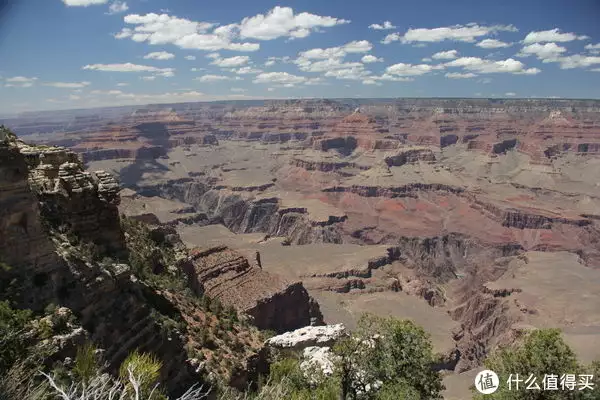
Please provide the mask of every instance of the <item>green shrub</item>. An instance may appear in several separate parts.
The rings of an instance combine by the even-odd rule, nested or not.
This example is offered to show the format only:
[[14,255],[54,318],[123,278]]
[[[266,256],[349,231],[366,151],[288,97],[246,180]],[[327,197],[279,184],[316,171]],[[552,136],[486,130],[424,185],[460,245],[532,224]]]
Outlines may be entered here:
[[27,344],[24,333],[32,318],[32,313],[28,310],[23,310],[13,309],[7,301],[0,301],[0,374],[4,374],[13,364],[16,361],[24,356],[27,350]]

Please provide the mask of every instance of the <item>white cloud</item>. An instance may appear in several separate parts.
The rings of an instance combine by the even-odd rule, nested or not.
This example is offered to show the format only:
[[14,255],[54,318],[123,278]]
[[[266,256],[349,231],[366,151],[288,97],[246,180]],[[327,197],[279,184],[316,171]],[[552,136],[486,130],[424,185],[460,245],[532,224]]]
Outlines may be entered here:
[[299,53],[299,57],[294,62],[302,71],[313,72],[330,72],[337,69],[364,69],[364,65],[359,62],[344,62],[343,58],[350,54],[366,53],[372,49],[372,44],[365,40],[350,42],[342,46],[323,49],[319,48],[312,49]]
[[579,36],[574,33],[561,33],[558,28],[555,28],[551,30],[541,31],[533,31],[527,34],[523,41],[524,45],[525,44],[544,42],[568,42],[576,40],[584,40],[589,38],[586,36]]
[[361,67],[355,67],[340,69],[331,70],[326,72],[325,75],[327,77],[333,77],[337,79],[350,80],[362,80],[369,76],[372,73],[369,71],[365,71],[361,63]]
[[595,68],[593,69],[589,70],[595,72],[600,72],[600,68]]
[[207,22],[197,22],[182,18],[174,17],[167,14],[159,14],[152,13],[144,15],[131,14],[124,17],[124,23],[135,25],[135,29],[124,28],[114,36],[118,39],[128,38],[137,42],[147,42],[152,45],[173,44],[181,48],[214,51],[224,49],[236,51],[257,51],[260,46],[256,43],[239,43],[231,41],[235,38],[235,26],[231,25],[222,26],[214,29],[215,24]]
[[600,64],[600,56],[588,56],[577,54],[569,56],[561,57],[555,59],[549,60],[544,60],[544,62],[560,62],[560,68],[562,69],[585,68],[593,65]]
[[287,63],[291,62],[291,57],[287,56],[283,56],[285,57],[268,57],[268,58],[264,65],[267,66],[271,66],[277,63],[278,62]]
[[144,59],[165,60],[169,60],[174,58],[176,56],[173,54],[165,51],[161,51],[159,52],[153,52],[148,54],[143,57]]
[[207,70],[204,68],[200,68],[194,67],[189,70],[192,72],[196,72],[203,71]]
[[373,79],[371,80],[383,81],[404,82],[409,82],[414,80],[413,78],[404,76],[398,76],[390,75],[389,73],[385,73],[380,76],[371,76],[366,80]]
[[370,78],[362,81],[363,84],[366,85],[371,85],[382,86],[382,83]]
[[506,73],[517,74],[534,75],[541,72],[538,68],[532,68],[526,69],[524,64],[521,62],[511,58],[504,60],[496,61],[483,59],[476,57],[462,57],[445,64],[448,67],[461,67],[467,70],[482,74],[495,73]]
[[432,59],[440,60],[443,59],[453,59],[457,58],[458,54],[458,50],[450,50],[448,51],[444,51],[436,53],[431,56]]
[[555,59],[568,50],[565,47],[559,46],[555,43],[551,42],[552,43],[539,44],[541,43],[535,43],[526,46],[522,48],[518,56],[524,57],[534,55],[540,60]]
[[397,63],[386,68],[386,74],[394,76],[404,76],[402,77],[411,76],[418,76],[426,74],[432,71],[437,68],[427,64],[419,64],[417,65],[401,63]]
[[91,5],[95,5],[104,4],[108,2],[108,0],[63,0],[63,3],[68,6],[81,6],[86,7]]
[[122,87],[129,86],[129,83],[117,83],[116,87],[117,86],[118,87]]
[[49,86],[57,88],[74,89],[79,89],[90,85],[91,83],[92,82],[85,81],[83,82],[50,82],[44,83],[44,86]]
[[409,29],[400,40],[404,43],[423,42],[440,42],[446,40],[465,42],[475,42],[476,38],[504,31],[514,32],[518,30],[513,25],[505,25],[483,26],[473,23],[465,25],[456,25],[448,27],[442,27],[430,29],[427,28]]
[[196,60],[196,57],[192,55],[189,55],[184,57],[186,60],[192,61]]
[[512,92],[507,92],[506,91],[505,96],[512,97],[516,96],[516,93]]
[[156,78],[156,76],[144,76],[140,78],[143,80],[148,81],[154,81]]
[[389,44],[396,41],[400,41],[402,37],[399,33],[395,32],[397,33],[393,33],[386,35],[386,37],[380,42],[384,44]]
[[298,65],[300,70],[307,72],[326,72],[337,69],[360,68],[364,68],[363,64],[359,62],[344,62],[338,58],[333,58],[314,62],[310,60],[303,59],[299,59],[294,62]]
[[321,59],[342,58],[351,53],[366,53],[372,49],[372,44],[364,39],[360,41],[353,41],[341,46],[323,49],[321,48],[315,48],[299,53],[299,59],[304,59],[308,60],[313,59]]
[[210,53],[205,55],[206,58],[217,59],[221,57],[219,53],[215,52]]
[[366,55],[362,57],[361,60],[364,63],[368,63],[383,62],[384,60],[383,58],[379,58],[375,56],[371,55]]
[[263,72],[262,70],[253,68],[249,66],[245,66],[237,69],[231,69],[230,71],[239,75],[254,74],[262,73]]
[[247,64],[251,59],[247,56],[235,56],[227,58],[220,58],[217,54],[217,56],[210,64],[218,66],[222,68],[227,68],[238,67]]
[[389,21],[384,21],[384,23],[382,24],[373,24],[369,25],[370,30],[371,29],[378,30],[384,30],[395,29],[396,27]]
[[596,55],[600,54],[600,43],[596,44],[589,44],[585,46],[585,49],[589,51],[592,54]]
[[477,75],[473,73],[460,73],[450,72],[452,73],[447,73],[446,72],[445,77],[452,79],[465,79],[477,77]]
[[33,86],[34,84],[38,79],[37,77],[31,77],[17,76],[15,77],[8,78],[7,77],[5,86],[8,87],[20,87],[25,88]]
[[232,92],[241,93],[247,92],[247,89],[239,88],[232,88],[230,89]]
[[297,84],[302,83],[306,81],[306,77],[294,75],[286,72],[269,72],[267,73],[262,73],[256,76],[256,78],[252,81],[255,83],[264,83],[285,85],[288,84]]
[[128,93],[117,90],[111,90],[109,91],[94,91],[90,93],[100,95],[113,97],[114,99],[125,100],[130,103],[143,103],[147,104],[150,103],[167,102],[190,101],[199,101],[205,95],[202,93],[197,91],[193,91],[153,94]]
[[140,65],[129,63],[124,63],[122,64],[93,64],[82,67],[82,69],[87,70],[93,70],[111,72],[132,72],[136,73],[143,72],[147,72],[154,73],[166,77],[170,77],[174,75],[174,68],[158,68],[150,66]]
[[239,33],[241,38],[249,38],[263,40],[270,40],[282,37],[290,37],[299,38],[308,36],[312,32],[317,31],[319,28],[332,27],[337,25],[349,23],[349,21],[328,16],[321,16],[305,12],[298,14],[294,14],[293,8],[276,6],[265,15],[259,14],[252,17],[244,18],[239,25]]
[[114,1],[111,5],[110,3],[108,14],[111,15],[126,12],[129,8],[126,2],[118,1]]
[[425,62],[432,62],[432,58],[426,57],[427,58],[422,58],[422,60],[420,61]]
[[484,39],[475,45],[481,48],[487,49],[502,48],[509,47],[513,44],[501,41],[494,39]]
[[203,82],[215,82],[228,80],[232,80],[237,79],[235,80],[239,80],[242,78],[235,78],[227,76],[221,75],[208,74],[194,79]]
[[93,90],[89,93],[95,95],[119,95],[124,93],[120,90]]
[[74,95],[73,94],[69,95],[69,100],[80,100],[81,98],[82,97],[78,95]]

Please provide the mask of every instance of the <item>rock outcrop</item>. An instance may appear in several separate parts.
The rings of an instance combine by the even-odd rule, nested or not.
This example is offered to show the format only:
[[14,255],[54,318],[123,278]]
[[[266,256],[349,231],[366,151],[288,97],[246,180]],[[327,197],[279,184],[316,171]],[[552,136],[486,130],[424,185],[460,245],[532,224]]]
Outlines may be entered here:
[[313,326],[305,327],[281,334],[273,337],[267,340],[266,344],[271,347],[281,349],[292,349],[301,350],[310,347],[324,347],[333,345],[338,340],[347,334],[347,330],[343,324],[334,324],[336,325]]
[[288,282],[278,276],[264,272],[255,260],[251,261],[241,254],[226,247],[216,247],[208,249],[192,251],[189,261],[183,267],[195,292],[199,294],[204,294],[251,316],[255,325],[261,329],[266,329],[281,333],[309,325],[321,325],[323,321],[318,305],[308,294],[301,282],[294,283]]

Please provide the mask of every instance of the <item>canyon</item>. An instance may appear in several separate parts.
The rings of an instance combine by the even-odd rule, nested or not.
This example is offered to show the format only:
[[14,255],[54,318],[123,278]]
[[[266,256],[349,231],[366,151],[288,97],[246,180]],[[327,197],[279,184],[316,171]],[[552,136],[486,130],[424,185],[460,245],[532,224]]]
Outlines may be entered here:
[[252,317],[256,326],[282,333],[309,325],[342,323],[351,330],[363,311],[412,319],[427,330],[443,360],[448,399],[468,396],[468,382],[487,354],[500,345],[511,343],[530,327],[559,327],[580,358],[588,360],[600,358],[596,345],[600,337],[600,180],[600,100],[382,99],[335,99],[167,104],[33,115],[2,121],[24,140],[37,145],[0,148],[15,163],[2,171],[7,193],[19,202],[6,202],[10,219],[0,240],[1,253],[36,266],[35,274],[52,277],[61,269],[40,224],[30,217],[38,196],[41,215],[55,215],[54,228],[94,237],[99,245],[118,252],[125,241],[115,223],[121,214],[176,234],[191,251],[181,263],[196,293],[206,293]]

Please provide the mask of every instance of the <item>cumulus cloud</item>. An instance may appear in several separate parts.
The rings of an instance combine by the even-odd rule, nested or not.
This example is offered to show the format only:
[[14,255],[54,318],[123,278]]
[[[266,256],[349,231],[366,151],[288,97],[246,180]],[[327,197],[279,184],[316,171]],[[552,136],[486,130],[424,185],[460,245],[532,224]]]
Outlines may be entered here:
[[43,85],[48,86],[57,88],[74,89],[78,89],[83,88],[90,85],[92,83],[87,81],[82,81],[84,82],[47,82]]
[[445,64],[448,67],[461,67],[466,70],[481,74],[500,73],[522,74],[527,75],[534,75],[542,71],[537,68],[525,68],[525,65],[521,62],[511,58],[504,60],[496,61],[478,58],[479,57],[462,57]]
[[465,79],[477,77],[477,75],[473,73],[462,73],[450,72],[452,73],[447,73],[446,72],[445,77],[452,79]]
[[160,68],[149,66],[135,64],[129,63],[123,63],[121,64],[92,64],[82,67],[82,69],[87,70],[93,70],[109,72],[131,72],[135,73],[146,72],[154,73],[154,74],[166,77],[170,77],[174,75],[174,68]]
[[304,12],[295,15],[293,8],[276,6],[266,14],[257,14],[256,16],[244,18],[239,25],[239,34],[241,38],[248,38],[262,40],[270,40],[282,37],[302,38],[319,29],[349,23],[350,21],[329,16],[321,16]]
[[560,57],[550,60],[544,60],[544,62],[558,62],[561,69],[585,68],[593,65],[600,64],[600,56],[588,56],[579,54],[575,54],[570,56]]
[[409,82],[414,80],[412,77],[392,75],[388,73],[385,73],[379,76],[371,76],[366,80],[373,79],[371,80],[382,81],[405,82]]
[[146,81],[154,81],[156,78],[156,76],[144,76],[140,78],[143,80]]
[[362,80],[367,77],[372,73],[365,70],[361,63],[361,67],[357,66],[348,68],[336,69],[327,71],[325,74],[326,77],[333,77],[337,79],[348,80]]
[[165,51],[162,51],[158,52],[153,52],[148,54],[143,57],[144,59],[165,60],[173,59],[176,56],[173,54]]
[[407,77],[408,76],[418,76],[426,74],[434,70],[439,68],[431,65],[425,64],[416,64],[418,65],[402,63],[397,63],[386,68],[386,74],[393,76]]
[[91,5],[95,5],[104,4],[108,2],[108,0],[63,0],[63,3],[68,6],[81,6],[86,7]]
[[362,81],[362,84],[367,85],[371,85],[382,86],[382,83],[374,79],[370,78],[369,78]]
[[516,96],[516,93],[512,92],[507,92],[506,91],[505,96],[512,97]]
[[368,63],[383,62],[384,60],[383,58],[379,58],[375,56],[371,55],[366,55],[362,57],[361,60],[364,63]]
[[215,29],[215,24],[207,22],[197,22],[164,14],[149,13],[145,15],[131,14],[124,17],[124,22],[131,25],[135,25],[135,29],[123,28],[114,38],[121,39],[128,38],[137,42],[145,42],[154,45],[172,44],[184,49],[192,49],[212,51],[224,49],[238,51],[257,51],[260,46],[256,43],[245,43],[233,42],[235,35],[235,26],[222,26]]
[[245,66],[237,69],[231,69],[230,71],[234,73],[239,75],[254,74],[262,73],[263,71],[259,69],[253,68],[249,66]]
[[568,42],[576,40],[584,40],[590,38],[583,35],[577,35],[574,33],[563,33],[557,28],[555,28],[551,30],[541,31],[533,31],[527,34],[523,41],[524,44],[538,43],[543,42]]
[[484,39],[475,45],[481,48],[488,49],[502,48],[509,47],[513,44],[507,43],[499,40],[493,39]]
[[202,82],[206,82],[206,83],[222,81],[231,80],[241,80],[241,78],[237,77],[235,78],[227,76],[221,75],[208,74],[194,79]]
[[393,33],[386,35],[386,37],[380,42],[384,44],[389,44],[396,41],[400,41],[402,37],[400,34],[400,33],[395,32],[397,33]]
[[111,15],[126,12],[129,8],[126,2],[118,1],[114,1],[114,2],[110,4],[108,14]]
[[23,88],[32,87],[34,84],[38,79],[37,77],[31,77],[18,76],[14,77],[8,78],[5,81],[5,86],[8,87],[19,87]]
[[600,43],[596,44],[589,44],[585,46],[585,49],[589,51],[592,54],[600,54]]
[[227,58],[221,58],[217,53],[216,57],[210,57],[214,59],[210,64],[223,68],[227,68],[238,67],[247,64],[251,59],[247,56],[235,56]]
[[116,87],[117,86],[118,87],[122,87],[129,86],[129,83],[117,83]]
[[264,65],[266,66],[270,66],[274,65],[278,62],[287,63],[292,62],[291,57],[287,56],[283,56],[285,57],[268,57],[268,58]]
[[364,39],[360,41],[353,41],[341,46],[329,48],[316,48],[301,52],[298,57],[294,62],[302,71],[311,72],[328,72],[339,69],[364,69],[364,65],[359,62],[344,62],[343,59],[349,54],[355,54],[366,53],[372,49],[372,44]]
[[539,44],[541,43],[535,43],[526,46],[522,48],[518,55],[519,56],[524,57],[534,55],[541,60],[548,60],[555,59],[568,50],[565,47],[559,46],[555,43],[551,42],[552,43]]
[[440,60],[443,59],[453,59],[457,58],[458,54],[458,50],[450,50],[448,51],[444,51],[436,53],[431,56],[432,59]]
[[192,61],[196,60],[196,57],[192,55],[189,55],[184,57],[186,60]]
[[293,85],[305,82],[306,78],[302,76],[295,75],[285,72],[269,72],[265,73],[262,73],[256,76],[256,78],[252,81],[255,83],[268,84],[289,85]]
[[475,42],[477,38],[503,31],[516,32],[517,30],[513,25],[502,25],[484,26],[473,23],[465,25],[456,25],[447,27],[431,28],[433,29],[424,28],[410,29],[401,37],[393,37],[391,41],[400,40],[404,43],[423,42],[441,42],[447,40],[463,42]]
[[371,29],[378,30],[386,30],[395,29],[396,27],[389,21],[384,21],[384,23],[382,24],[373,24],[369,25],[370,30]]
[[109,96],[113,99],[122,100],[128,103],[160,103],[188,101],[199,101],[205,95],[199,91],[170,92],[155,94],[133,93],[129,93],[116,90],[112,90],[108,91],[94,91],[90,93],[105,96]]
[[299,58],[306,59],[319,59],[342,58],[351,53],[366,53],[372,49],[372,44],[364,39],[360,41],[353,41],[341,46],[323,49],[321,48],[315,48],[299,53]]

